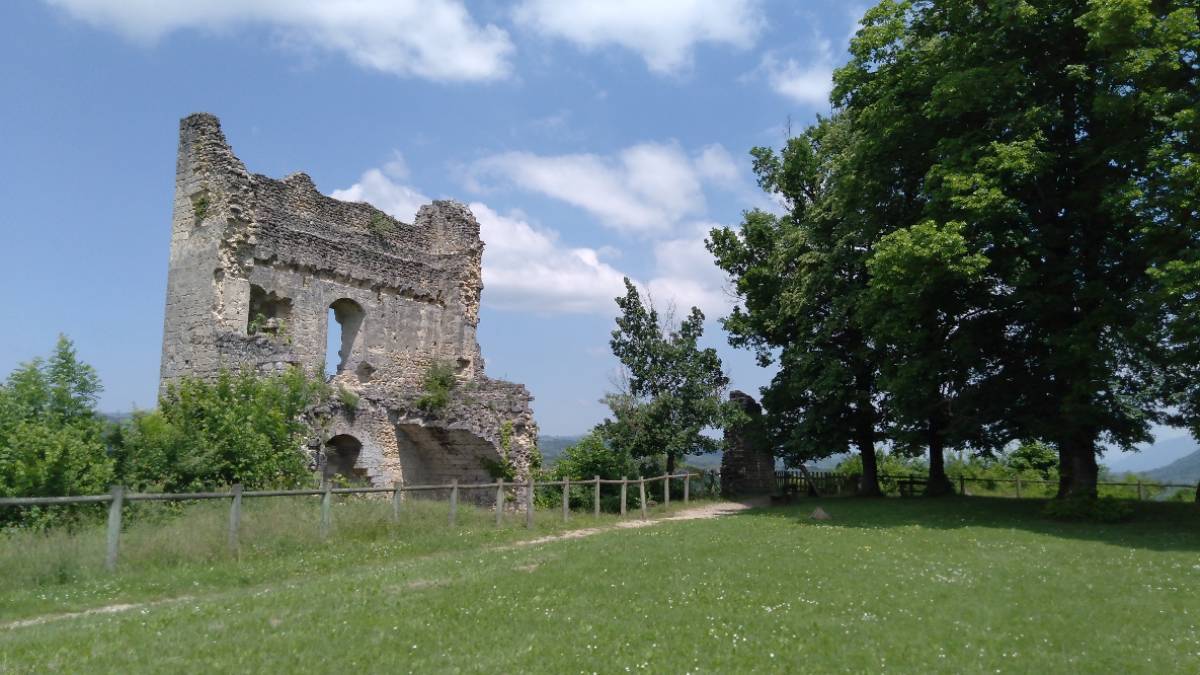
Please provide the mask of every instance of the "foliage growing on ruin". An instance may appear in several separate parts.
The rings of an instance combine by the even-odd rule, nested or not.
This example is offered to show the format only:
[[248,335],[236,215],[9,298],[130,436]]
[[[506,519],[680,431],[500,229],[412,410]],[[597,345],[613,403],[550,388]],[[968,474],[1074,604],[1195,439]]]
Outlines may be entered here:
[[[512,458],[511,453],[515,431],[514,424],[511,420],[506,420],[501,426],[499,432],[499,440],[500,458],[496,460],[484,457],[480,460],[483,467],[492,478],[510,481],[517,480],[517,467]],[[542,461],[541,454],[535,445],[530,451],[529,460],[529,467],[532,472],[540,468]]]
[[212,381],[188,377],[167,386],[156,411],[136,414],[123,430],[123,444],[115,450],[118,474],[129,487],[167,491],[203,490],[239,483],[248,489],[303,484],[310,476],[303,454],[299,450],[309,430],[302,416],[309,407],[329,399],[331,389],[321,378],[310,376],[299,368],[292,368],[280,374],[264,377],[249,371],[223,372]]
[[451,394],[457,384],[456,374],[453,366],[445,362],[435,362],[429,366],[422,381],[423,393],[416,401],[417,407],[426,412],[432,414],[442,411],[447,407],[451,399]]
[[[73,343],[61,335],[52,353],[45,361],[41,358],[19,365],[0,386],[0,496],[59,496],[103,493],[114,477],[113,461],[106,452],[104,435],[105,423],[96,411],[96,401],[102,387],[94,368],[78,359]],[[0,524],[41,525],[70,518],[76,512],[69,509],[30,509],[0,509]]]
[[206,216],[210,205],[210,200],[206,192],[194,198],[192,203],[195,219],[197,223],[202,222]]
[[266,316],[263,312],[257,312],[247,325],[247,335],[262,335],[283,341],[290,346],[293,341],[285,319]]
[[380,212],[375,212],[371,217],[369,223],[369,228],[372,233],[381,236],[395,234],[398,230],[395,220]]
[[346,411],[356,411],[360,402],[360,398],[358,394],[344,387],[339,385],[337,393],[338,401]]
[[268,318],[262,313],[260,312],[255,314],[255,315],[248,324],[248,334],[253,335],[260,333]]

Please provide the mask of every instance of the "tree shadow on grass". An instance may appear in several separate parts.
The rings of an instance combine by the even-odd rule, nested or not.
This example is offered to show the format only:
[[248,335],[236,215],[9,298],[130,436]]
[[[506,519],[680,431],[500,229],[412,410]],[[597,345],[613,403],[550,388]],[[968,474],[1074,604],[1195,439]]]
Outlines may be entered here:
[[[820,527],[878,529],[918,526],[930,529],[952,530],[973,527],[1019,530],[1055,537],[1100,542],[1120,547],[1167,551],[1200,551],[1200,505],[1193,503],[1169,502],[1133,502],[1134,514],[1130,519],[1119,523],[1082,522],[1053,520],[1043,515],[1042,510],[1047,500],[992,497],[903,498],[804,497],[789,505],[752,509],[734,514],[738,518],[777,518]],[[827,521],[810,521],[810,514],[819,505],[833,517]]]

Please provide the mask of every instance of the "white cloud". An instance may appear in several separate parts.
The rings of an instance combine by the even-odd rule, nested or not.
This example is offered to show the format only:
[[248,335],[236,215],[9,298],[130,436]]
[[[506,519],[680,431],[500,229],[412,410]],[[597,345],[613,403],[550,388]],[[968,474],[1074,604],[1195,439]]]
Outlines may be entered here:
[[705,178],[715,183],[732,184],[739,180],[739,170],[736,162],[728,151],[721,144],[713,144],[705,147],[697,157],[696,164],[699,173]]
[[482,203],[474,202],[469,205],[481,225],[481,236],[485,244],[483,263],[484,303],[494,308],[542,313],[591,313],[610,314],[615,311],[614,299],[623,293],[623,274],[600,259],[600,252],[590,248],[569,248],[558,241],[558,234],[552,230],[537,228],[516,214],[502,215]]
[[329,195],[335,199],[352,202],[367,202],[390,214],[403,222],[412,223],[419,207],[431,201],[428,197],[411,187],[398,182],[408,177],[408,169],[402,157],[398,152],[392,161],[388,162],[382,169],[370,169],[362,174],[359,181],[347,189],[335,190]]
[[114,31],[138,42],[151,43],[175,31],[186,29],[224,30],[249,26],[264,26],[274,30],[283,43],[341,53],[360,66],[388,73],[440,81],[469,81],[505,78],[510,72],[509,58],[514,49],[506,31],[494,25],[478,25],[460,0],[277,0],[45,0],[75,18]]
[[567,40],[584,49],[594,49],[608,45],[623,47],[639,54],[653,72],[666,74],[678,72],[690,66],[696,44],[707,42],[747,48],[753,45],[764,22],[757,0],[585,0],[570,2],[559,0],[525,0],[515,11],[516,21],[542,34]]
[[[502,215],[483,203],[475,202],[469,205],[479,223],[485,247],[483,259],[484,303],[492,308],[543,313],[612,313],[615,309],[614,298],[623,293],[623,274],[601,259],[612,254],[611,250],[564,246],[556,231],[531,225],[519,212]],[[412,222],[419,207],[431,200],[418,190],[400,182],[407,174],[402,158],[397,154],[397,158],[380,169],[365,170],[358,182],[345,189],[333,190],[331,197],[345,201],[366,201],[405,222]]]
[[720,225],[713,223],[695,223],[689,227],[688,236],[656,242],[654,246],[655,275],[645,286],[657,305],[673,304],[676,309],[677,318],[681,318],[693,306],[699,307],[708,319],[714,319],[727,314],[732,307],[732,300],[725,290],[727,280],[724,272],[717,267],[711,254],[707,251],[704,242],[710,230]]
[[796,102],[820,108],[829,106],[829,96],[832,89],[833,63],[832,49],[828,40],[821,40],[818,44],[818,53],[809,63],[802,63],[793,58],[781,59],[776,53],[767,53],[763,58],[759,69],[765,73],[768,83],[775,92]]
[[503,182],[565,202],[589,212],[605,224],[624,231],[651,234],[668,232],[681,220],[703,214],[707,206],[702,185],[707,180],[724,184],[737,179],[737,166],[721,145],[710,145],[691,158],[675,143],[645,143],[629,147],[612,156],[585,154],[546,156],[525,152],[508,152],[478,160],[469,168],[468,185],[478,189],[488,180]]

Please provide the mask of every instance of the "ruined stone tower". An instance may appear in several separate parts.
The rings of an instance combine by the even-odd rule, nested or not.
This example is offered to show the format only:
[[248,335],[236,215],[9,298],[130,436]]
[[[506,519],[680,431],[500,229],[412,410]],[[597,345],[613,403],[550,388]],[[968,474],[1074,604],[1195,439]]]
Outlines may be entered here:
[[[184,375],[210,377],[225,369],[251,368],[265,374],[298,364],[311,372],[323,372],[330,322],[340,324],[341,340],[331,384],[356,396],[338,396],[314,417],[324,420],[308,445],[314,461],[327,476],[337,473],[375,484],[491,480],[486,465],[507,458],[524,477],[537,433],[525,387],[487,378],[476,337],[481,291],[481,244],[478,222],[463,204],[440,200],[422,207],[412,224],[400,222],[366,203],[345,203],[320,194],[308,176],[297,172],[280,181],[249,172],[231,150],[214,115],[195,114],[181,120],[161,370],[162,386]],[[426,373],[436,364],[453,367],[457,382],[449,405],[429,412],[417,406]]]
[[752,396],[734,389],[729,395],[730,401],[736,403],[748,417],[742,424],[725,429],[725,450],[722,456],[720,474],[722,495],[729,497],[772,493],[776,488],[774,458],[767,445],[763,427],[762,409]]

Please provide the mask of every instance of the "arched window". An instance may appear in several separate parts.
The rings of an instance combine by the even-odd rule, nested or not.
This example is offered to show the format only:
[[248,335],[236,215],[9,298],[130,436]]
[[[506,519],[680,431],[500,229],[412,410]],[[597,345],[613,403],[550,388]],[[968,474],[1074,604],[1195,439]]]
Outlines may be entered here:
[[327,348],[325,363],[326,375],[331,377],[340,373],[349,366],[353,366],[354,349],[365,317],[365,312],[357,302],[345,298],[334,301],[329,307],[328,314]]

